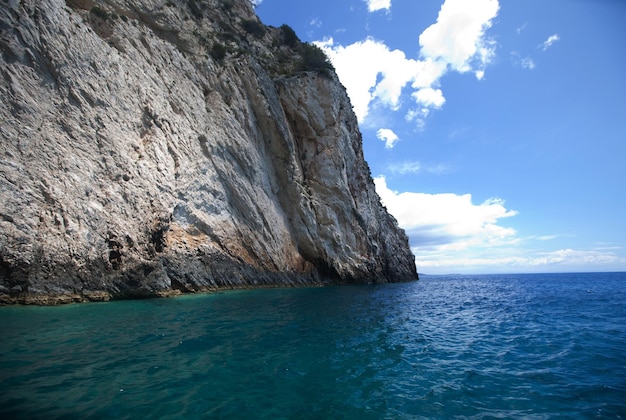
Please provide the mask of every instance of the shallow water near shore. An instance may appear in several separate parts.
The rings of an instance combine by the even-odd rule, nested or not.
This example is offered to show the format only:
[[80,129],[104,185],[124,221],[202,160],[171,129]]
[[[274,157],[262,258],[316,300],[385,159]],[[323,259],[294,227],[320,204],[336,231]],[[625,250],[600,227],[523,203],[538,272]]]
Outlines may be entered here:
[[423,276],[419,282],[387,285],[237,291],[163,299],[67,305],[58,307],[0,307],[2,343],[0,347],[0,418],[393,418],[626,418],[626,273],[467,276]]

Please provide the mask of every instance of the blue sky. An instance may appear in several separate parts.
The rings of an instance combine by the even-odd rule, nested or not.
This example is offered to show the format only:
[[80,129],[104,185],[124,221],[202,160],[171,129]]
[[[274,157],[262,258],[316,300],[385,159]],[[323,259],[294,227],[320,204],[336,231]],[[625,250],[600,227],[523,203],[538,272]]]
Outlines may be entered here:
[[363,134],[364,151],[382,201],[408,233],[418,271],[426,274],[591,271],[626,271],[626,23],[626,1],[616,0],[319,0],[313,1],[261,0],[256,12],[267,25],[289,24],[305,42],[315,42],[326,51],[350,97]]

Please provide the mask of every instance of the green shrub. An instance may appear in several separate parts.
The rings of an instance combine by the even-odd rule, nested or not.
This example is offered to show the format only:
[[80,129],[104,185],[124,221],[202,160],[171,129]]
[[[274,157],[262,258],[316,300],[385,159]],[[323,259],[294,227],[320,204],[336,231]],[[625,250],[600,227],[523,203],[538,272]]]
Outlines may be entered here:
[[302,63],[301,70],[308,71],[317,71],[325,74],[327,71],[334,70],[334,68],[326,55],[321,48],[313,44],[307,43],[303,43],[301,52],[302,58]]
[[300,40],[293,29],[289,25],[283,24],[280,28],[282,32],[283,40],[284,44],[292,48],[296,47],[300,44]]
[[238,44],[241,41],[237,37],[233,32],[229,32],[224,30],[220,34],[219,32],[219,36],[224,42],[228,43],[229,42]]
[[109,13],[102,9],[96,6],[95,6],[91,8],[90,12],[96,16],[104,20],[107,20],[109,17]]
[[202,19],[203,17],[203,13],[202,6],[198,4],[196,0],[188,0],[187,3],[190,10],[193,15],[196,19]]
[[220,61],[223,60],[226,56],[227,50],[225,46],[219,43],[214,43],[209,53],[213,59]]
[[265,26],[256,20],[252,19],[246,19],[242,21],[242,26],[246,32],[258,38],[264,37],[266,31]]

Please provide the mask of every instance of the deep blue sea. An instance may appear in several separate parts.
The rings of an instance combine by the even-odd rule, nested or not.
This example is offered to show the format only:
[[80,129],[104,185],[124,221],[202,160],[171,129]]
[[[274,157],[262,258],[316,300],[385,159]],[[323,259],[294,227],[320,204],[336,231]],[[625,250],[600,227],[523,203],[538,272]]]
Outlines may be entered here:
[[626,273],[463,276],[423,276],[419,282],[387,285],[235,291],[165,299],[82,304],[53,307],[0,307],[0,419],[107,418],[123,419],[148,418],[319,419],[508,418],[550,419],[626,418]]

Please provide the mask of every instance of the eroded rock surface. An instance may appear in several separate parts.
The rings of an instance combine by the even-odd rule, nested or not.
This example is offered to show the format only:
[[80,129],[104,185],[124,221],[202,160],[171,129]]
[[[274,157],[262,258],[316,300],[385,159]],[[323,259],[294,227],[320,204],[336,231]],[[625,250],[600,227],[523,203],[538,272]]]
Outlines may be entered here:
[[362,152],[361,136],[348,98],[332,69],[308,67],[302,44],[284,28],[267,28],[259,22],[247,0],[2,0],[0,7],[0,156],[0,301],[7,303],[53,303],[153,296],[235,287],[405,281],[418,278],[406,235],[381,205]]

